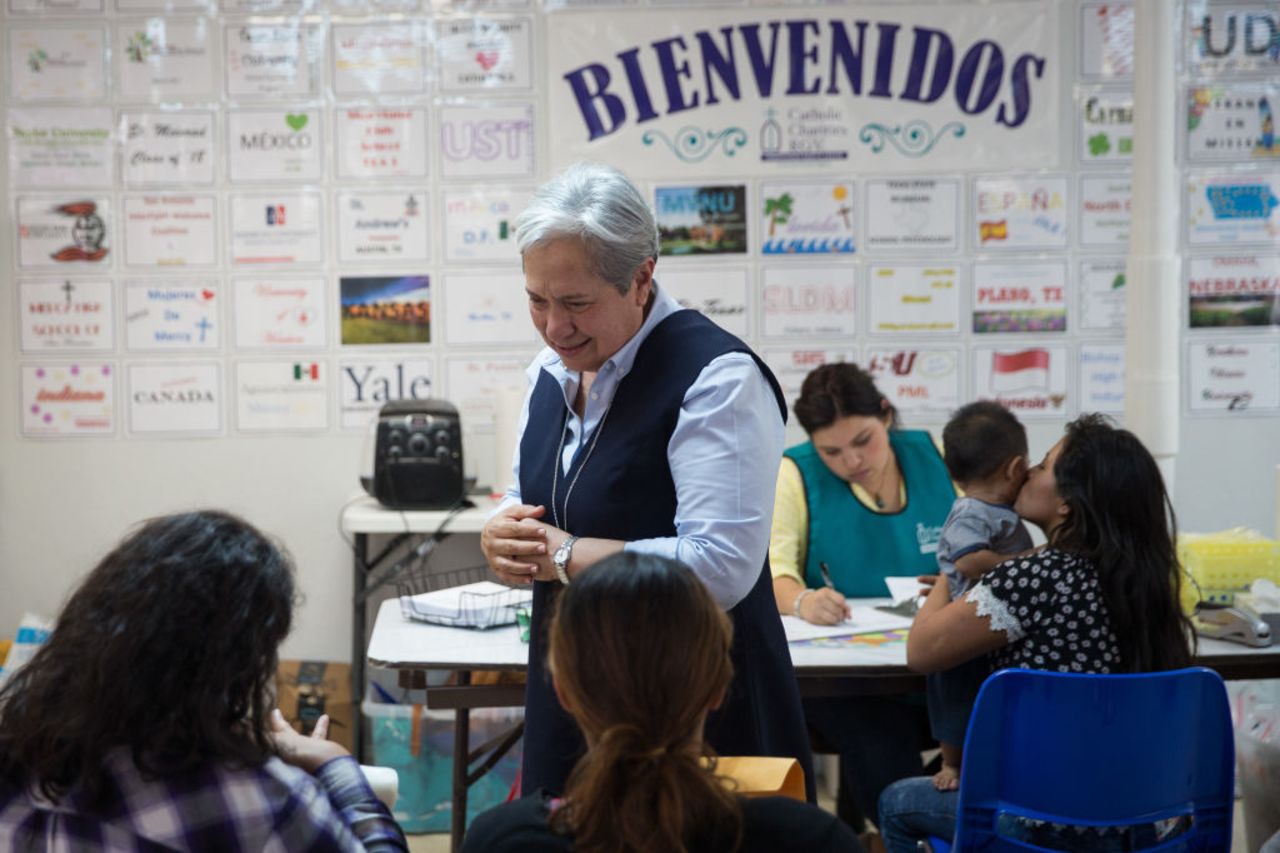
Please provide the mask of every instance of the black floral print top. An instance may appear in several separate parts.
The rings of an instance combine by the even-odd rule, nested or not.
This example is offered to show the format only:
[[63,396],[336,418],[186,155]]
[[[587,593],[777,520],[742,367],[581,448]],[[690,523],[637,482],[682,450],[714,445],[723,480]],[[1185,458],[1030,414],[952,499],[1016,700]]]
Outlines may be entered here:
[[1009,643],[990,655],[993,670],[1015,668],[1084,673],[1111,673],[1123,669],[1120,647],[1112,629],[1093,562],[1083,557],[1047,547],[1027,556],[1007,560],[985,575],[964,597],[977,605],[977,614],[990,617],[992,630],[1007,632]]

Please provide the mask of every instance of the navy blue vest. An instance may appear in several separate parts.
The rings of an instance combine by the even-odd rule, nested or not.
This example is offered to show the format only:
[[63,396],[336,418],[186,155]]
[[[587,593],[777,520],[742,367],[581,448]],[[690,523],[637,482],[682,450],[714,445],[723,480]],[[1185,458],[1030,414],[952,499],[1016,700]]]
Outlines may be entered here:
[[[733,352],[750,353],[773,388],[782,418],[786,415],[785,400],[771,372],[744,343],[695,311],[682,309],[659,323],[639,347],[632,369],[619,384],[594,450],[583,465],[593,435],[584,436],[568,474],[560,478],[558,513],[562,523],[568,518],[570,534],[627,541],[675,535],[676,494],[666,455],[685,394],[705,366],[718,356]],[[772,579],[766,560],[750,593],[728,613],[734,622],[733,660],[735,677],[723,707],[708,717],[706,739],[720,754],[798,757],[805,770],[811,801],[814,795],[808,737],[793,670],[772,591]],[[561,587],[559,583],[535,582],[527,690],[522,782],[525,793],[541,788],[562,794],[568,774],[585,748],[582,737],[571,717],[560,708],[545,669],[545,621]],[[520,486],[523,503],[551,507],[551,489],[558,446],[567,414],[560,385],[545,371],[540,374],[529,402],[529,419],[520,444]],[[566,507],[564,491],[576,475],[577,479]]]

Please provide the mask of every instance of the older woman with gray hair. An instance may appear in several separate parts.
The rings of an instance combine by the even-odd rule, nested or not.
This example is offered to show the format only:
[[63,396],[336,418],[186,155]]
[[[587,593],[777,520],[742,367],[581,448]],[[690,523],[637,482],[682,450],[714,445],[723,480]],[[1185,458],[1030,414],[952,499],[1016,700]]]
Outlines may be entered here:
[[580,163],[541,187],[516,223],[531,317],[546,346],[527,369],[530,389],[524,401],[511,487],[482,532],[482,549],[491,568],[506,583],[534,585],[522,789],[562,793],[569,772],[585,749],[580,732],[556,699],[545,665],[545,625],[560,590],[599,559],[623,550],[672,558],[690,566],[734,622],[733,661],[735,677],[718,710],[706,721],[706,740],[720,754],[792,756],[801,760],[814,798],[808,740],[794,675],[773,594],[767,556],[776,468],[783,446],[785,402],[774,376],[748,346],[695,311],[685,309],[653,279],[659,248],[656,220],[646,201],[622,173],[607,166]]

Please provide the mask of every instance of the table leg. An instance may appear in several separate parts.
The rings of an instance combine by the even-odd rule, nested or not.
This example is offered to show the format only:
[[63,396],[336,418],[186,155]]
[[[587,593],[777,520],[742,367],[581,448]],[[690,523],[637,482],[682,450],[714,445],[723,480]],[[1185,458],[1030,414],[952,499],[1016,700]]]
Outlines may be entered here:
[[[466,827],[468,787],[469,751],[469,708],[462,707],[455,710],[455,719],[452,792],[451,839],[450,850],[455,853],[460,850]],[[471,681],[471,673],[467,671],[458,671],[456,680],[459,686],[469,685]]]
[[365,571],[369,535],[357,532],[354,537],[353,560],[354,565],[352,598],[353,602],[351,673],[354,710],[352,721],[353,754],[359,761],[363,761],[363,714],[362,705],[365,687],[366,651],[366,599],[363,593],[366,582]]

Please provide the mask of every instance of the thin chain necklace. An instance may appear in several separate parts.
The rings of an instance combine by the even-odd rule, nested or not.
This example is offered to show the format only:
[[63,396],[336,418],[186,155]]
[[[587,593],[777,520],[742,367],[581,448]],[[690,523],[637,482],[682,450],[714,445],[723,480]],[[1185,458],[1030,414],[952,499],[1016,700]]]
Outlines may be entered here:
[[[896,466],[896,460],[890,460],[885,470],[880,479],[880,483],[875,491],[868,491],[878,509],[885,510],[888,501],[880,495],[886,481]],[[897,485],[896,492],[899,497],[901,496],[901,481]]]
[[[557,499],[557,491],[565,441],[568,430],[569,416],[565,417],[556,455],[554,460],[552,494],[553,522],[558,529],[568,532],[568,503],[574,487],[593,452],[605,425],[613,400],[611,399],[594,431],[586,453],[569,483],[564,500],[564,525],[560,522]],[[582,420],[585,430],[585,415]]]

